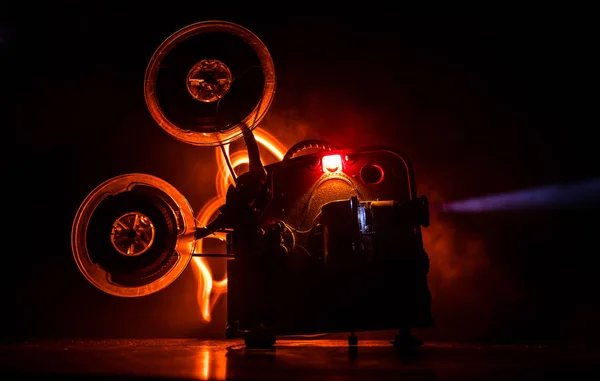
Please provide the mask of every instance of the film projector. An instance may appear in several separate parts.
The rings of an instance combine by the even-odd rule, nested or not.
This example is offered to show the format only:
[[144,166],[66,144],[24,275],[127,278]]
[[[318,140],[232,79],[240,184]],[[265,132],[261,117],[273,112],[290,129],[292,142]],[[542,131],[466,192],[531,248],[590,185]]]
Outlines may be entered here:
[[194,251],[198,241],[218,233],[226,237],[227,254],[220,254],[227,262],[227,320],[224,334],[225,338],[243,338],[247,348],[268,348],[274,345],[278,336],[347,332],[349,345],[357,345],[356,331],[399,330],[391,344],[401,347],[414,347],[422,343],[410,333],[413,328],[432,326],[431,301],[427,279],[429,259],[423,247],[421,228],[429,225],[429,208],[426,196],[418,196],[412,167],[408,159],[392,149],[384,147],[344,149],[322,140],[304,140],[292,146],[280,161],[263,166],[253,131],[266,115],[275,94],[276,78],[272,57],[262,41],[248,29],[234,23],[222,21],[203,21],[182,28],[166,39],[151,56],[144,78],[144,93],[149,112],[160,127],[181,142],[203,147],[222,147],[242,139],[248,152],[248,170],[237,175],[231,166],[226,150],[222,149],[234,182],[228,188],[225,201],[207,226],[198,226],[191,205],[174,186],[152,175],[136,173],[120,175],[97,186],[82,202],[74,218],[71,235],[73,256],[81,273],[98,289],[118,297],[141,297],[163,290],[181,274],[194,256],[219,256]]

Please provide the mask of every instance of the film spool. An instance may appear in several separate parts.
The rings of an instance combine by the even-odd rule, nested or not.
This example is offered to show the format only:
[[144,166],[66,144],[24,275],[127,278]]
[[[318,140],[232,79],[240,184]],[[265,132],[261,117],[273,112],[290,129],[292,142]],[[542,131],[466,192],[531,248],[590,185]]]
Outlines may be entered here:
[[101,290],[109,294],[122,297],[137,297],[152,294],[165,288],[178,278],[191,260],[195,243],[195,222],[192,209],[187,200],[171,185],[162,179],[146,174],[125,174],[108,180],[96,187],[85,199],[80,206],[73,221],[71,236],[71,243],[73,255],[78,268],[88,281]]
[[274,65],[270,53],[260,39],[247,29],[234,23],[223,21],[203,21],[185,27],[174,33],[161,44],[150,59],[145,75],[144,94],[147,106],[153,118],[161,128],[180,141],[199,146],[217,146],[230,143],[242,137],[244,129],[253,130],[263,119],[273,100],[276,84]]

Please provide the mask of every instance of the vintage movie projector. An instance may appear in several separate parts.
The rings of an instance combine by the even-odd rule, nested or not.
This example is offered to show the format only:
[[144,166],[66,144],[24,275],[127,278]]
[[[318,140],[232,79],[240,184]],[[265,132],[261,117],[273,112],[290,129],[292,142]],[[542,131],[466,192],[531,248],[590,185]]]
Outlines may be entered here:
[[140,297],[162,290],[174,281],[189,264],[192,256],[212,256],[195,252],[196,242],[217,233],[227,237],[227,304],[226,338],[244,338],[247,348],[274,346],[277,336],[349,332],[349,345],[357,345],[356,331],[399,330],[392,344],[403,347],[421,344],[410,333],[411,328],[431,326],[430,296],[427,278],[429,259],[423,247],[421,228],[429,225],[428,198],[418,197],[411,163],[397,151],[383,147],[366,147],[356,150],[336,147],[334,142],[307,139],[292,146],[281,161],[263,166],[253,131],[264,117],[272,102],[277,84],[272,57],[261,40],[246,28],[227,21],[203,21],[184,27],[167,38],[152,55],[145,74],[144,87],[145,100],[151,115],[161,128],[180,141],[203,147],[223,147],[240,139],[244,139],[249,159],[246,173],[234,174],[226,150],[222,150],[235,184],[229,187],[225,202],[207,226],[198,226],[189,202],[170,183],[151,175],[135,173],[118,176],[99,185],[82,202],[73,221],[71,239],[73,254],[79,269],[88,281],[104,292],[121,297]]

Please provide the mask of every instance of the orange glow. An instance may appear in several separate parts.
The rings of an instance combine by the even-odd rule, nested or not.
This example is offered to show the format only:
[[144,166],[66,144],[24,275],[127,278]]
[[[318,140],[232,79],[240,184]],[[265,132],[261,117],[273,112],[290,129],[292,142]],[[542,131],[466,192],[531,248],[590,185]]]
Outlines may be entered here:
[[339,155],[327,155],[329,156],[324,156],[322,159],[323,171],[327,173],[339,172],[342,168],[342,163],[341,156]]
[[[208,323],[211,319],[211,311],[221,295],[227,292],[227,277],[220,280],[213,280],[211,269],[204,257],[193,257],[193,269],[198,281],[197,301],[201,316]],[[227,190],[230,184],[234,186],[234,182],[220,147],[215,150],[216,156],[217,170],[215,182],[216,190],[216,196],[210,199],[197,214],[196,221],[197,226],[207,226],[216,215],[220,206],[224,204]],[[270,134],[264,130],[256,128],[253,132],[257,142],[264,147],[278,160],[282,160],[287,150],[283,144]],[[229,143],[224,148],[233,169],[237,169],[240,165],[248,163],[248,156],[244,150],[231,153]],[[205,253],[203,242],[208,239],[225,240],[225,233],[216,233],[196,242],[195,253]]]
[[227,373],[227,362],[226,351],[222,350],[216,350],[213,348],[201,348],[196,356],[196,367],[195,378],[202,380],[225,380]]
[[256,139],[258,143],[262,145],[266,148],[280,161],[282,160],[285,154],[289,148],[286,147],[273,136],[266,131],[259,128],[257,128],[254,133]]

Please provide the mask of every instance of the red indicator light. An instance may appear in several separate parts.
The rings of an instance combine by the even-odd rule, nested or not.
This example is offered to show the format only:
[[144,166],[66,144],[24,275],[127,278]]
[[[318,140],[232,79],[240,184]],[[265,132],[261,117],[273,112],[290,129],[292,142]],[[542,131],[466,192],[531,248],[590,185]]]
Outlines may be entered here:
[[329,173],[340,172],[342,169],[342,160],[340,155],[327,155],[329,156],[324,156],[322,159],[323,170],[325,173]]

